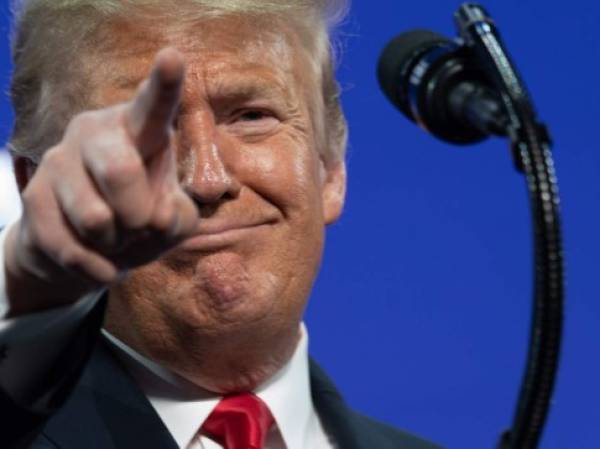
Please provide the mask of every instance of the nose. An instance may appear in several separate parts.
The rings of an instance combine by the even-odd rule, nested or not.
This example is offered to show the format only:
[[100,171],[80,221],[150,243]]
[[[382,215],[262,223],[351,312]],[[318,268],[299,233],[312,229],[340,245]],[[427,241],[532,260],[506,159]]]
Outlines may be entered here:
[[205,116],[204,118],[195,120],[195,124],[183,125],[180,129],[180,140],[183,145],[184,157],[180,164],[182,184],[187,193],[197,202],[203,205],[214,204],[224,200],[237,197],[241,188],[240,184],[228,168],[223,148],[218,143],[218,138],[216,128],[212,119]]
[[185,187],[189,194],[198,201],[206,204],[215,203],[227,197],[234,197],[237,193],[236,185],[235,181],[226,168],[221,152],[216,143],[210,143],[204,148],[200,147],[193,150],[196,158],[191,176],[190,182],[184,183]]

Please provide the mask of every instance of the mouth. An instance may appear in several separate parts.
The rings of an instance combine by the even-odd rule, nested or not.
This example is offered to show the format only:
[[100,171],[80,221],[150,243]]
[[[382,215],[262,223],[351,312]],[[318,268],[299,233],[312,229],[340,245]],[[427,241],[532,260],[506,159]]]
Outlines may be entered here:
[[187,239],[180,244],[178,248],[185,251],[209,251],[232,245],[248,239],[255,238],[257,233],[268,231],[275,222],[272,220],[254,224],[220,224],[204,226],[200,225],[197,234]]

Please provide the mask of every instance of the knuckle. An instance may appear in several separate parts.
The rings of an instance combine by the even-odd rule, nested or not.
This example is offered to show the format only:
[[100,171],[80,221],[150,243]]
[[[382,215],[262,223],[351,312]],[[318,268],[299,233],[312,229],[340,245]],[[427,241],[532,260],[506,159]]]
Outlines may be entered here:
[[26,244],[31,248],[36,248],[43,253],[50,255],[54,254],[61,246],[59,242],[57,242],[53,234],[49,232],[43,232],[39,225],[33,224],[29,229],[27,236]]
[[143,167],[141,159],[130,156],[128,157],[124,157],[119,160],[107,161],[103,166],[101,175],[104,181],[111,186],[117,187],[131,184],[136,179],[143,174]]
[[104,230],[112,225],[114,217],[112,211],[106,206],[97,203],[93,203],[88,205],[80,211],[79,223],[83,231],[92,232],[96,232]]
[[36,210],[37,197],[38,195],[36,189],[32,188],[34,186],[30,185],[22,192],[21,197],[23,210],[25,214],[29,215]]
[[51,179],[46,171],[40,166],[34,174],[20,194],[23,214],[34,216],[34,217],[48,210],[49,196],[52,196],[53,188]]
[[75,269],[81,266],[82,262],[82,255],[80,251],[75,248],[71,246],[66,246],[59,250],[56,257],[59,264],[63,267],[69,269]]
[[45,151],[41,159],[40,166],[51,170],[51,172],[57,171],[61,167],[63,163],[63,157],[61,147],[56,146]]

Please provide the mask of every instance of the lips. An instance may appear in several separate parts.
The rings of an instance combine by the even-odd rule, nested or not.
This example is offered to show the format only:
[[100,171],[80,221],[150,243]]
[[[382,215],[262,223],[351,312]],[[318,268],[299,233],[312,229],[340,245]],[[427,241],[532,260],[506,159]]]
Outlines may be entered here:
[[180,246],[181,249],[191,251],[196,250],[200,250],[204,251],[217,249],[221,247],[232,245],[241,241],[255,237],[255,233],[267,231],[275,222],[275,220],[265,220],[249,222],[238,222],[216,221],[204,220],[198,227],[196,234],[192,237],[184,241]]
[[250,222],[248,223],[244,222],[240,223],[230,222],[209,222],[201,220],[201,224],[199,226],[197,230],[197,235],[215,235],[225,233],[229,231],[240,230],[247,229],[263,225],[264,224],[268,224],[270,220],[261,221],[257,222]]

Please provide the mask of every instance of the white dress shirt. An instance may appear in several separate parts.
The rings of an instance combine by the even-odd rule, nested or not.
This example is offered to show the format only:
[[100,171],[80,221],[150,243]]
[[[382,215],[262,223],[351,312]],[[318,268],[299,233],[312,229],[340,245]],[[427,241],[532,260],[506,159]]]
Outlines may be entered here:
[[[114,346],[119,357],[138,383],[159,415],[181,449],[214,449],[223,447],[212,440],[198,433],[201,426],[221,399],[221,397],[198,387],[141,355],[105,331],[102,332]],[[257,388],[254,392],[268,407],[276,421],[267,437],[265,449],[332,449],[333,445],[329,440],[316,413],[311,397],[309,376],[308,339],[306,328],[302,326],[302,336],[293,356],[287,364],[267,382]]]
[[[78,325],[93,308],[102,295],[102,291],[87,295],[72,305],[13,319],[6,319],[8,304],[4,266],[4,244],[8,227],[0,232],[0,355],[4,355],[0,372],[0,386],[18,402],[43,409],[45,398],[31,398],[28,394],[30,386],[34,385],[42,378],[74,333]],[[223,447],[199,433],[199,429],[221,398],[196,386],[141,355],[104,330],[103,334],[111,343],[117,355],[139,384],[180,449],[217,449]],[[268,406],[276,422],[267,436],[265,449],[333,449],[334,445],[324,430],[312,402],[309,379],[308,340],[306,329],[302,324],[300,341],[290,361],[270,379],[253,392]]]

